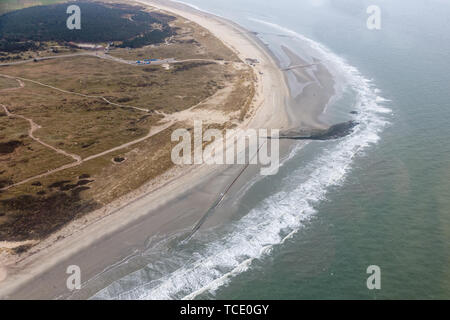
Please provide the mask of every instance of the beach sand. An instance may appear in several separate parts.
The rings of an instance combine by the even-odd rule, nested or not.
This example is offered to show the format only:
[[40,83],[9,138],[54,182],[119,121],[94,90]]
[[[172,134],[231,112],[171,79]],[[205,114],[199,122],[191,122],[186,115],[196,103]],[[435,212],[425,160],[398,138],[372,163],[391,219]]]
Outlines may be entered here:
[[[111,266],[147,248],[157,240],[189,232],[229,184],[241,170],[242,166],[197,165],[173,170],[166,174],[157,182],[153,182],[120,199],[100,210],[71,223],[63,229],[37,245],[28,254],[13,261],[4,261],[0,271],[3,279],[0,283],[0,298],[38,299],[65,298],[85,299],[89,297],[115,279],[95,281],[96,277]],[[257,78],[257,91],[255,105],[251,118],[242,124],[242,128],[266,128],[289,129],[293,124],[310,126],[323,125],[318,118],[332,94],[332,89],[317,90],[303,101],[301,96],[294,97],[295,109],[293,108],[286,77],[277,65],[273,56],[255,36],[232,22],[194,9],[182,4],[165,1],[136,1],[142,4],[147,4],[184,17],[206,28],[236,52],[243,61],[247,58],[258,59],[259,63],[254,67]],[[72,294],[66,289],[67,269],[71,265],[78,265],[82,271],[82,281],[93,279],[87,289]],[[251,180],[259,172],[253,168],[246,172],[230,193],[237,192],[244,183]],[[229,217],[221,209],[221,214],[213,217],[205,223],[204,228],[225,222]],[[325,70],[321,70],[315,74],[329,82],[329,75]],[[289,149],[289,142],[283,142],[282,147],[285,154]],[[302,70],[297,70],[298,77],[302,77]]]

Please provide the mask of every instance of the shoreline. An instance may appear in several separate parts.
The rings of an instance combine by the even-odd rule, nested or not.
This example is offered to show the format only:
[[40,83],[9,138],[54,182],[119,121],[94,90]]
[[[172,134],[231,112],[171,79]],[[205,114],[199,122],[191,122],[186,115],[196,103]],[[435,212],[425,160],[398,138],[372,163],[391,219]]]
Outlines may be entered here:
[[[39,244],[25,258],[17,259],[13,265],[7,266],[8,275],[0,266],[0,297],[36,298],[38,294],[50,298],[61,296],[60,288],[65,287],[66,274],[64,266],[75,264],[87,265],[81,270],[88,270],[85,280],[93,278],[114,263],[124,258],[121,254],[125,252],[129,254],[141,249],[143,244],[154,236],[166,237],[191,228],[200,219],[203,212],[195,203],[201,203],[206,206],[217,197],[237,168],[222,166],[207,166],[203,165],[186,168],[176,168],[157,179],[165,183],[151,182],[99,210],[71,223]],[[292,121],[287,100],[290,98],[286,75],[279,69],[273,54],[257,37],[233,22],[202,11],[198,11],[185,4],[163,1],[134,1],[142,5],[149,5],[181,16],[202,26],[207,29],[238,54],[241,59],[258,57],[259,63],[255,68],[255,74],[257,78],[255,98],[250,120],[243,123],[241,127],[287,129]],[[101,252],[101,248],[110,248],[113,237],[117,241],[129,241],[131,244],[123,244],[119,247]],[[185,209],[188,203],[195,209],[180,213],[179,209]],[[206,197],[193,189],[209,190]],[[100,260],[104,266],[97,266],[94,260]],[[215,223],[219,223],[222,218],[214,217]],[[278,106],[284,106],[284,112],[280,112]],[[51,288],[57,281],[59,288]],[[85,250],[95,245],[96,250]],[[43,274],[47,275],[41,279],[35,279]],[[130,235],[134,236],[134,240],[128,240]],[[84,222],[91,219],[89,223]]]

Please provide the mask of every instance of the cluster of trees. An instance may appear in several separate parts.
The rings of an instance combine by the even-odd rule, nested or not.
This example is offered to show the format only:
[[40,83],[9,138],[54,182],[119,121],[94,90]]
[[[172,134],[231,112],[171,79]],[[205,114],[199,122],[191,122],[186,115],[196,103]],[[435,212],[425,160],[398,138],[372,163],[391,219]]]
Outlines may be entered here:
[[[125,46],[138,47],[150,44],[161,43],[174,32],[167,23],[176,18],[159,13],[150,13],[142,11],[141,8],[127,5],[97,3],[93,2],[78,2],[71,3],[32,7],[0,15],[0,51],[11,52],[34,50],[37,42],[55,41],[61,43],[66,41],[94,43],[115,41],[123,42]],[[68,16],[66,11],[69,4],[77,4],[81,10],[81,30],[68,30],[66,23]],[[161,30],[152,28],[153,23],[161,25]]]
[[0,39],[0,52],[18,53],[20,52],[39,49],[40,45],[37,43],[33,41],[26,41],[22,42],[16,41],[10,41],[7,39]]

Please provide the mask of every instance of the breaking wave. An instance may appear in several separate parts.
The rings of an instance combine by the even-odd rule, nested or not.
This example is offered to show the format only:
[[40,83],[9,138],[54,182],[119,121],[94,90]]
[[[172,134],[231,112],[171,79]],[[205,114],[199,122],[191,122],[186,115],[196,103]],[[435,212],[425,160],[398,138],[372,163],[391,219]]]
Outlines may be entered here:
[[388,123],[384,115],[392,111],[382,104],[389,102],[380,96],[380,91],[376,89],[371,81],[363,77],[356,68],[351,66],[324,46],[293,31],[272,23],[256,19],[251,19],[267,25],[307,43],[321,58],[334,66],[346,80],[347,86],[357,94],[353,110],[357,110],[356,119],[360,124],[353,133],[334,144],[330,144],[313,160],[305,167],[294,170],[282,183],[282,190],[268,197],[246,215],[231,225],[231,231],[220,238],[207,242],[199,249],[173,257],[171,263],[176,265],[168,273],[154,272],[159,276],[142,279],[142,270],[129,275],[104,289],[95,296],[99,298],[128,299],[193,299],[199,295],[207,292],[211,293],[228,282],[234,276],[248,270],[255,259],[260,259],[271,252],[274,247],[282,244],[296,233],[316,212],[315,206],[325,198],[330,187],[342,184],[353,163],[354,158],[365,149],[379,141],[379,134]]

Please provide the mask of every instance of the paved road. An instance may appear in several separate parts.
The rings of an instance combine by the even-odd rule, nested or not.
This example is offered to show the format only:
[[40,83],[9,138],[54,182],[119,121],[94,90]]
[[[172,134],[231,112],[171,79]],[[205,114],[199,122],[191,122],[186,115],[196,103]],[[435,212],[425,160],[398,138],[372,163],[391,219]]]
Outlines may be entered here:
[[193,59],[177,60],[173,58],[164,59],[155,61],[152,61],[148,64],[140,63],[142,64],[137,64],[137,62],[133,60],[127,60],[104,53],[85,52],[83,53],[78,53],[74,54],[62,55],[43,57],[39,57],[34,59],[30,59],[7,63],[1,63],[0,66],[11,66],[24,64],[34,62],[57,59],[84,56],[96,57],[101,59],[108,60],[124,64],[131,65],[139,66],[154,65],[171,64],[188,62],[201,61],[211,62],[218,63],[223,63],[228,62],[223,60],[205,59]]

